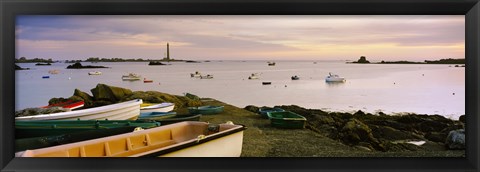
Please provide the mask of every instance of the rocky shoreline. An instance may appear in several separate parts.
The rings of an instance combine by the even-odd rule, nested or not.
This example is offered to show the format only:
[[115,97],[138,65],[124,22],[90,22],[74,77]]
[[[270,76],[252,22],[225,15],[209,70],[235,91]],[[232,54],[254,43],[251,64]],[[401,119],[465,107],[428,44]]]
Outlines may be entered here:
[[[269,120],[263,118],[257,113],[259,107],[250,105],[244,108],[239,108],[211,98],[200,98],[191,94],[186,94],[186,96],[172,95],[155,91],[132,91],[128,89],[103,84],[99,84],[91,90],[92,95],[77,89],[71,97],[65,98],[52,98],[48,104],[54,104],[68,99],[85,101],[85,108],[96,107],[136,99],[141,99],[145,102],[152,103],[170,102],[175,103],[175,111],[180,114],[188,112],[187,107],[209,105],[218,105],[225,106],[224,112],[219,114],[201,116],[200,121],[215,123],[223,123],[227,121],[245,125],[248,129],[244,133],[242,157],[465,157],[465,136],[463,132],[463,145],[457,135],[451,136],[453,131],[460,135],[464,129],[465,115],[461,116],[459,120],[453,120],[437,115],[422,115],[414,114],[402,115],[372,114],[359,111],[355,113],[329,112],[316,109],[306,109],[295,105],[281,106],[277,107],[299,114],[307,118],[307,124],[305,129],[281,129],[272,127]],[[456,142],[449,142],[448,137],[455,137]],[[424,144],[415,144],[419,142]]]

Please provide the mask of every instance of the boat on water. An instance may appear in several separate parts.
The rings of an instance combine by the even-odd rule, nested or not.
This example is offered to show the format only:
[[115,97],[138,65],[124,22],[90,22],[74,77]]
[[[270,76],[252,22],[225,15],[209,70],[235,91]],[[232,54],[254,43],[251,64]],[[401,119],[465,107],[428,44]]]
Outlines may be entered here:
[[251,76],[250,76],[247,78],[251,80],[254,79],[259,79],[259,74],[257,73],[252,73]]
[[175,104],[173,103],[165,102],[163,103],[157,104],[145,103],[141,104],[140,111],[141,113],[154,112],[168,112],[174,110]]
[[282,112],[267,112],[267,114],[270,120],[273,127],[284,128],[289,128],[296,129],[294,128],[300,129],[305,127],[306,123],[306,118],[300,115],[290,111],[284,111]]
[[50,78],[50,76],[42,76],[42,79],[46,79]]
[[67,101],[54,104],[52,104],[47,106],[43,106],[40,108],[44,108],[59,107],[65,108],[71,110],[72,110],[83,107],[84,105],[84,101],[79,101],[67,100]]
[[107,129],[117,128],[129,126],[140,127],[144,129],[156,127],[160,126],[160,122],[148,121],[143,121],[121,120],[42,120],[38,121],[15,121],[15,137],[18,139],[22,138],[26,138],[57,135],[67,134],[85,131],[95,130],[101,132],[100,130]]
[[220,124],[210,124],[205,122],[187,121],[129,133],[62,145],[39,149],[27,150],[20,154],[21,157],[239,157],[242,151],[243,133],[246,127],[242,125],[236,125],[232,123]]
[[152,83],[153,81],[154,80],[149,80],[145,78],[144,78],[143,82],[146,83]]
[[177,113],[175,112],[144,112],[146,113],[141,113],[138,118],[138,120],[157,120],[162,119],[175,117]]
[[103,73],[99,71],[94,71],[92,72],[88,72],[88,75],[100,75]]
[[282,112],[286,111],[280,108],[274,108],[266,107],[262,107],[260,108],[259,109],[259,114],[264,118],[268,118],[268,117],[267,113],[270,112]]
[[122,76],[122,80],[127,81],[131,81],[140,80],[142,77],[139,75],[134,73],[130,73],[126,75],[124,75]]
[[212,106],[211,105],[207,106],[193,107],[188,107],[189,113],[194,114],[216,114],[220,113],[224,111],[224,106]]
[[134,100],[128,101],[115,104],[98,107],[79,110],[73,111],[63,112],[48,114],[42,114],[30,116],[15,117],[16,121],[41,120],[106,120],[104,119],[113,120],[133,120],[137,119],[140,113],[140,104],[142,104],[142,99],[136,99]]
[[268,64],[268,66],[275,66],[276,63],[274,62],[267,62]]
[[202,76],[200,72],[196,71],[195,73],[190,73],[191,78],[192,77],[199,78]]
[[262,82],[262,85],[271,85],[271,82]]
[[299,80],[301,78],[296,75],[294,76],[292,76],[291,79],[294,80]]
[[213,75],[208,74],[206,75],[202,76],[204,75],[200,76],[200,79],[213,79]]
[[49,70],[48,73],[51,74],[57,74],[61,71],[57,70]]
[[326,79],[326,82],[344,82],[345,80],[345,78],[341,77],[340,76],[335,74],[329,73],[330,74],[326,77],[325,81]]

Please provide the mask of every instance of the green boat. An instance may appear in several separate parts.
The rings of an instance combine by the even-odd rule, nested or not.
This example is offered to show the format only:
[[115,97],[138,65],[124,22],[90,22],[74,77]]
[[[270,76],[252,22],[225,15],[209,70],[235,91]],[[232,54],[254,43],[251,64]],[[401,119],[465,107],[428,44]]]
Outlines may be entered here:
[[275,108],[265,107],[261,107],[259,110],[259,114],[264,118],[269,118],[267,114],[269,112],[281,112],[286,111],[280,108]]
[[37,149],[54,146],[77,142],[94,139],[105,137],[132,132],[138,127],[132,126],[125,126],[123,127],[113,128],[109,129],[95,130],[91,130],[73,133],[49,136],[35,137],[29,138],[15,139],[15,152],[23,151],[30,149]]
[[186,121],[199,121],[201,116],[203,115],[199,114],[186,114],[184,115],[176,115],[173,117],[168,118],[156,119],[154,121],[159,122],[163,125],[162,126],[179,122]]
[[24,138],[36,137],[57,135],[66,134],[84,131],[94,130],[98,130],[116,128],[130,126],[136,127],[140,127],[145,129],[160,126],[159,122],[138,121],[124,120],[61,120],[44,120],[40,121],[16,121],[15,126],[15,136],[17,139]]
[[306,124],[306,118],[298,114],[294,113],[290,111],[285,111],[281,112],[267,112],[267,114],[270,120],[273,127],[282,128],[304,128]]
[[189,112],[192,114],[216,114],[220,113],[224,111],[224,106],[202,106],[198,107],[188,107]]
[[146,113],[141,113],[138,118],[138,120],[143,120],[148,119],[157,121],[162,119],[175,117],[177,115],[176,112],[144,112]]

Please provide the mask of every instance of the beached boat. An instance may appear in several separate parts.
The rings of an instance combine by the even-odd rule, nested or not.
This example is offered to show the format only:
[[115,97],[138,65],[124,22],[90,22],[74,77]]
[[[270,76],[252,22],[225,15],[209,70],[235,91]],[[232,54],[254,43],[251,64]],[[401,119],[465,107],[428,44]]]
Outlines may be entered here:
[[65,108],[71,110],[73,110],[84,106],[84,101],[79,101],[67,100],[67,101],[54,104],[53,104],[46,106],[40,107],[43,108],[60,107]]
[[250,76],[247,78],[251,80],[254,79],[259,79],[259,74],[257,73],[252,73],[251,76]]
[[154,121],[159,122],[160,122],[162,126],[185,121],[199,121],[201,116],[203,115],[199,114],[194,114],[178,115],[178,114],[174,116],[169,118],[154,119]]
[[138,118],[138,120],[157,120],[162,119],[175,117],[177,113],[175,112],[144,112],[146,113],[141,113]]
[[238,157],[241,155],[243,139],[243,131],[247,128],[243,125],[225,124],[211,124],[204,122],[187,121],[134,132],[68,144],[45,148],[25,151],[19,156],[26,157]]
[[173,103],[165,102],[163,103],[157,104],[143,103],[141,106],[140,111],[141,113],[154,112],[168,112],[174,110],[175,104]]
[[192,114],[217,114],[223,112],[224,108],[224,106],[202,106],[198,107],[188,107],[189,112]]
[[262,85],[271,85],[271,82],[262,82]]
[[115,135],[132,132],[138,127],[132,126],[123,126],[125,127],[112,128],[108,129],[96,130],[91,130],[85,131],[66,134],[47,136],[27,138],[15,139],[15,152],[23,151],[29,149],[36,149],[55,146],[88,140],[100,138]]
[[204,76],[200,76],[201,79],[213,79],[213,75],[208,74]]
[[296,75],[294,76],[292,76],[291,79],[294,80],[299,80],[301,78]]
[[199,78],[201,77],[201,73],[197,71],[194,73],[190,73],[191,78],[192,77]]
[[15,121],[15,136],[17,139],[21,138],[25,138],[46,136],[66,134],[94,130],[99,130],[129,126],[140,127],[145,129],[160,126],[160,122],[145,121],[119,120],[43,120],[39,121]]
[[31,116],[24,116],[15,118],[16,121],[35,120],[78,120],[76,119],[83,120],[106,120],[104,119],[113,120],[133,120],[137,119],[140,113],[140,104],[142,104],[142,99],[136,99],[130,101],[109,105],[98,107],[92,108],[73,111],[63,112],[48,114],[42,114]]
[[129,73],[128,75],[124,75],[122,76],[122,80],[129,81],[133,81],[142,79],[141,78],[141,76],[137,74],[133,73]]
[[259,114],[264,118],[268,118],[268,117],[267,113],[270,112],[282,112],[286,111],[280,108],[274,108],[266,107],[262,107],[260,108],[259,109]]
[[344,82],[345,80],[345,78],[341,77],[340,76],[335,74],[329,73],[329,76],[326,77],[326,82]]
[[100,75],[103,73],[99,71],[95,71],[93,72],[88,72],[88,75]]
[[271,122],[271,124],[273,127],[284,128],[304,128],[306,124],[306,118],[298,114],[294,113],[290,111],[284,111],[282,112],[268,112],[267,114]]

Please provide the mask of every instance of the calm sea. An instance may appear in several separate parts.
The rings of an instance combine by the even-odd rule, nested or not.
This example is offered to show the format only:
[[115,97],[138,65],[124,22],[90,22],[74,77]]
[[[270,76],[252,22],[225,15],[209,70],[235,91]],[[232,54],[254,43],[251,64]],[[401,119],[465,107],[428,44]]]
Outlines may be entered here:
[[[347,64],[342,61],[319,62],[305,61],[277,61],[275,66],[267,66],[266,61],[213,61],[209,62],[195,63],[174,62],[166,66],[148,66],[146,62],[101,63],[92,63],[84,62],[83,65],[103,65],[111,68],[105,69],[65,69],[68,64],[62,63],[55,63],[50,66],[36,66],[32,63],[21,63],[16,65],[32,69],[16,71],[16,110],[47,105],[50,98],[55,97],[68,97],[72,95],[75,87],[87,93],[99,83],[126,88],[136,91],[142,91],[153,90],[178,95],[188,92],[203,97],[211,97],[239,107],[244,107],[248,105],[265,106],[282,105],[297,105],[308,108],[325,110],[350,112],[360,110],[373,113],[381,111],[387,113],[398,113],[411,112],[425,114],[438,114],[450,118],[457,119],[460,115],[465,114],[465,68],[448,65],[408,64]],[[130,72],[134,72],[154,81],[153,83],[143,83],[143,81],[122,81],[121,76]],[[324,79],[329,72],[334,73],[346,78],[346,83],[332,84],[326,83]],[[198,71],[204,74],[212,74],[215,79],[205,79],[191,78],[189,74]],[[247,80],[250,73],[260,73],[260,80]],[[103,75],[93,76],[87,75],[91,71],[101,71]],[[54,69],[60,70],[60,74],[52,75],[47,72]],[[298,75],[301,79],[293,81],[289,78],[294,75]],[[261,85],[265,81],[273,82],[271,85]],[[41,79],[47,75],[51,78]]]

